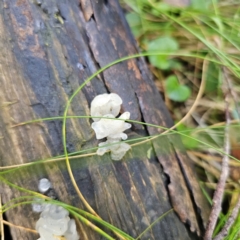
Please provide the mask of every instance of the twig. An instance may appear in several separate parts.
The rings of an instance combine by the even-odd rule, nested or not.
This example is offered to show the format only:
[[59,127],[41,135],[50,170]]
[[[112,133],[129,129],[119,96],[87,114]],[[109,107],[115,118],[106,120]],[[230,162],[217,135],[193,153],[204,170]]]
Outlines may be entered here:
[[232,83],[228,73],[226,69],[227,68],[223,68],[223,71],[224,77],[227,83],[229,91],[232,96],[232,98],[233,98],[237,113],[238,119],[239,121],[240,117],[240,109],[238,103],[238,99],[237,95],[233,89],[234,89],[234,87]]
[[[222,229],[219,233],[214,239],[215,240],[220,240],[224,238],[227,234],[229,230],[235,221],[235,220],[237,217],[240,210],[240,199],[238,196],[238,200],[234,208],[233,209],[231,214],[226,223]],[[232,84],[230,80],[227,72],[225,68],[224,67],[223,71],[225,78],[226,81],[228,85],[228,88],[229,92],[232,96],[236,105],[236,107],[238,114],[240,113],[239,108],[237,104],[237,98],[233,90]]]
[[231,214],[229,218],[228,219],[228,220],[222,229],[219,233],[213,240],[220,240],[224,238],[227,234],[229,230],[235,221],[235,220],[237,217],[240,211],[240,197],[239,195],[237,203],[233,209]]
[[226,105],[225,116],[226,120],[225,133],[225,137],[224,150],[225,154],[222,160],[222,165],[220,178],[216,189],[214,193],[212,209],[210,215],[205,234],[204,239],[205,240],[211,240],[212,238],[213,233],[218,217],[221,211],[221,207],[222,201],[225,185],[228,175],[229,169],[228,165],[229,159],[228,155],[230,154],[230,149],[229,128],[230,123],[229,102],[229,93],[225,91],[225,101]]

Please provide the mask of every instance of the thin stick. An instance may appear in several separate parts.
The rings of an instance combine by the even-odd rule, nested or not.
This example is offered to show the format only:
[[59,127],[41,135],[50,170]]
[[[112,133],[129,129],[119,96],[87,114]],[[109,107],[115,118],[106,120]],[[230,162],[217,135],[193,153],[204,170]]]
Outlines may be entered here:
[[[219,240],[224,238],[227,234],[229,230],[235,221],[235,220],[237,217],[240,210],[240,194],[238,197],[238,200],[234,208],[233,209],[231,214],[226,223],[222,229],[219,233],[214,239],[215,240]],[[225,68],[224,67],[223,71],[226,81],[227,82],[229,91],[233,98],[236,105],[237,110],[238,114],[238,118],[240,113],[239,109],[237,105],[237,100],[235,92],[233,90],[232,84],[229,78],[229,76]]]
[[224,77],[227,83],[229,91],[232,96],[232,98],[233,98],[237,113],[238,120],[239,122],[240,116],[240,111],[238,103],[238,99],[236,94],[234,90],[234,88],[231,81],[228,73],[224,67],[223,75],[224,73]]
[[212,238],[213,233],[218,217],[221,211],[221,207],[222,201],[225,185],[228,175],[229,169],[228,165],[229,159],[228,155],[230,154],[230,148],[229,127],[230,123],[229,102],[229,92],[226,92],[225,95],[226,110],[225,113],[226,122],[225,131],[225,137],[224,150],[225,154],[222,160],[222,166],[220,178],[216,189],[214,193],[212,209],[210,215],[205,234],[204,239],[205,240],[211,240]]
[[224,239],[224,238],[227,234],[229,230],[235,221],[237,217],[240,212],[240,196],[239,194],[237,203],[233,209],[231,214],[223,228],[219,233],[213,240],[219,240]]

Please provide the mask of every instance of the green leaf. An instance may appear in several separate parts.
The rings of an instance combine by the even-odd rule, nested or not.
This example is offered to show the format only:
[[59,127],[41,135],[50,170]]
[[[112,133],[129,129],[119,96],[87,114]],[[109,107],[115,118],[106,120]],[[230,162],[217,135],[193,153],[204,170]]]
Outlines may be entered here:
[[159,11],[164,12],[170,11],[172,8],[172,6],[166,3],[162,2],[157,2],[154,4],[154,8],[151,9],[151,12],[157,16],[159,16]]
[[140,26],[141,24],[141,17],[140,19],[139,14],[132,12],[133,13],[128,13],[124,16],[126,16],[127,21],[131,27],[136,26]]
[[168,77],[165,84],[166,88],[166,93],[169,98],[174,101],[181,102],[183,102],[188,99],[191,94],[190,88],[188,86],[184,85],[180,85],[176,76],[173,75]]
[[[185,147],[185,148],[190,150],[195,149],[199,147],[199,145],[198,141],[197,141],[193,139],[189,140],[190,139],[186,136],[181,135],[181,138],[183,143]],[[195,130],[191,128],[190,128],[183,124],[180,124],[177,128],[177,129],[180,133],[181,131],[185,134],[191,136],[192,136],[191,131],[191,130]],[[187,132],[188,131],[190,132]]]
[[160,68],[158,69],[167,70],[171,67],[169,66],[171,66],[169,61],[168,60],[166,56],[159,56],[161,55],[157,56],[158,55],[154,56],[149,56],[150,63],[154,66]]
[[210,18],[212,18],[212,19],[215,23],[220,31],[221,32],[225,31],[224,30],[224,26],[221,18],[216,16],[214,16]]
[[219,88],[220,83],[219,82],[219,66],[213,63],[209,63],[206,73],[206,81],[205,92],[207,93],[211,93],[211,94],[215,93],[216,95],[215,95],[216,97]]
[[141,25],[142,25],[140,16],[139,15],[139,14],[132,12],[133,13],[129,13],[125,15],[125,16],[130,27],[134,36],[136,37],[140,35],[141,33]]
[[177,41],[173,38],[168,36],[163,36],[159,38],[152,41],[148,43],[148,50],[151,51],[156,51],[171,52],[178,50],[178,45]]
[[[164,36],[154,40],[147,43],[147,48],[149,52],[158,52],[171,53],[177,50],[178,50],[179,47],[177,41],[173,38],[168,36]],[[168,55],[165,54],[163,55],[149,56],[149,60],[152,65],[161,69],[166,70],[170,68],[171,66],[171,64],[168,59]]]
[[202,1],[196,0],[191,0],[191,7],[194,9],[202,11],[207,10],[209,5],[211,1],[207,0],[200,0]]

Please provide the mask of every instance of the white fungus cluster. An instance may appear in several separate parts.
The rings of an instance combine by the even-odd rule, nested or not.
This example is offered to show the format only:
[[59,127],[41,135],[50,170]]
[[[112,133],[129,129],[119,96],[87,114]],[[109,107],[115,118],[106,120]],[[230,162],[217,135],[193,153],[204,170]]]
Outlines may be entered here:
[[76,228],[75,220],[69,218],[69,213],[67,210],[60,206],[51,204],[46,204],[44,207],[43,211],[42,211],[39,219],[36,224],[36,229],[40,235],[40,238],[37,240],[59,240],[61,236],[62,238],[60,239],[73,240],[79,240],[79,237]]
[[[69,218],[69,213],[67,210],[60,206],[52,204],[44,204],[44,200],[39,198],[35,198],[36,203],[32,203],[33,211],[37,212],[41,212],[40,217],[36,224],[36,229],[40,235],[40,238],[37,240],[55,240],[59,239],[72,240],[79,240],[79,237],[76,228],[75,220]],[[51,183],[48,179],[44,178],[39,181],[38,188],[41,193],[46,193],[51,187]]]
[[[111,158],[114,160],[118,160],[122,159],[126,152],[130,149],[130,145],[120,141],[128,138],[127,134],[123,133],[127,129],[131,128],[131,124],[125,122],[124,120],[127,120],[131,117],[129,112],[124,112],[118,119],[114,118],[119,114],[122,102],[122,99],[118,95],[114,93],[108,94],[102,94],[95,97],[91,103],[91,115],[94,122],[91,125],[96,134],[96,138],[99,139],[107,138],[107,141],[99,144],[99,148],[97,152],[98,155],[104,155],[107,151],[111,150]],[[105,117],[103,118],[95,118],[97,117]],[[123,120],[117,120],[122,118]],[[110,144],[112,146],[106,146]],[[113,119],[106,119],[111,118]]]

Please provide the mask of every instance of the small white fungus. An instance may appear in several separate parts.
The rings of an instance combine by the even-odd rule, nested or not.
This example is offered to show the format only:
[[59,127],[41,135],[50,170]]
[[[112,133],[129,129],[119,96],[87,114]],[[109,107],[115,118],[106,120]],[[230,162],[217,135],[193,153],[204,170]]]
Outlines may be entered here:
[[76,225],[74,220],[72,218],[68,223],[68,228],[64,235],[66,239],[73,240],[78,240],[79,238],[78,234],[76,230]]
[[[131,148],[129,144],[122,142],[121,143],[119,139],[109,139],[105,142],[99,143],[99,147],[100,147],[97,152],[98,155],[102,155],[106,153],[109,149],[111,152],[111,158],[114,160],[121,160],[128,150]],[[109,146],[104,147],[102,146],[107,145]],[[109,144],[114,144],[110,146],[109,145]]]
[[47,178],[43,178],[39,181],[38,188],[41,193],[44,193],[48,191],[51,187],[51,183]]
[[[127,135],[124,133],[122,132],[124,131],[130,128],[131,128],[131,124],[127,123],[126,124],[124,120],[130,119],[130,114],[129,112],[125,112],[118,118],[123,120],[107,119],[103,118],[99,121],[97,122],[93,122],[92,125],[91,125],[94,130],[96,134],[96,138],[99,139],[106,138],[104,137],[116,138],[120,138],[124,140],[128,139],[127,138]],[[103,117],[113,118],[115,117],[111,114],[107,114]]]
[[[131,128],[131,124],[124,122],[130,118],[130,112],[124,112],[118,119],[114,118],[119,114],[121,105],[123,100],[116,94],[112,93],[110,94],[102,94],[95,97],[91,103],[91,116],[97,116],[105,118],[92,118],[94,122],[91,125],[96,134],[96,138],[99,139],[107,138],[106,142],[99,143],[99,148],[97,152],[98,155],[102,155],[109,151],[111,152],[111,158],[114,160],[121,160],[127,151],[131,148],[130,145],[120,141],[125,140],[129,137],[123,132],[128,129]],[[112,144],[112,146],[108,146]]]
[[76,230],[76,225],[74,220],[69,218],[69,212],[65,209],[60,206],[55,205],[51,204],[46,204],[41,214],[39,219],[36,224],[36,229],[39,233],[41,237],[37,240],[55,240],[62,236],[67,240],[78,240],[79,238],[78,234]]
[[44,207],[43,203],[44,201],[43,199],[35,197],[33,200],[35,201],[32,203],[32,210],[37,213],[39,213],[43,211]]
[[[118,95],[114,93],[109,93],[111,94],[102,94],[95,97],[91,103],[91,116],[103,116],[108,114],[112,114],[115,118],[119,113],[120,111],[120,107],[122,103],[122,99]],[[95,121],[99,121],[101,119],[99,118],[91,118]]]

